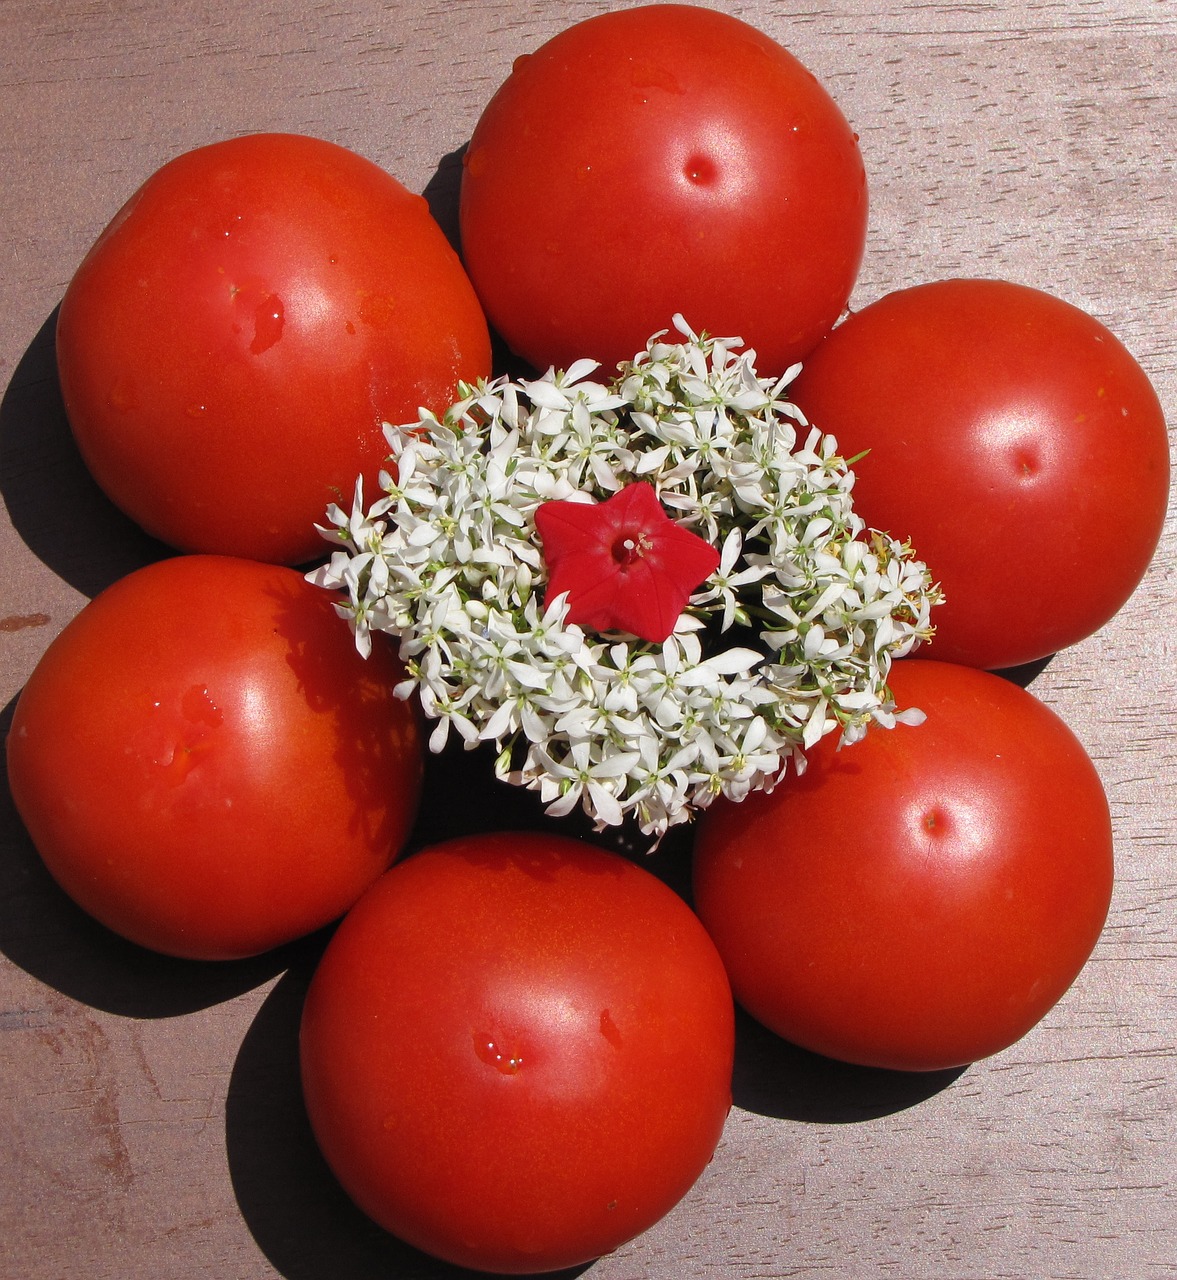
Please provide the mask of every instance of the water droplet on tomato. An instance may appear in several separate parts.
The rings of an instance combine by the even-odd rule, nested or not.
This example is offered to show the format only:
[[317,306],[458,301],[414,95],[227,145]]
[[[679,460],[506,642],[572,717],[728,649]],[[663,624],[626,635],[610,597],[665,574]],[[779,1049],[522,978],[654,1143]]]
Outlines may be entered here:
[[207,688],[200,685],[193,685],[185,692],[181,700],[181,708],[185,717],[190,721],[212,727],[220,725],[223,719],[223,713],[213,700]]
[[650,62],[638,60],[634,63],[631,73],[631,84],[638,89],[656,88],[665,92],[681,95],[684,90],[672,71],[667,67]]
[[485,1063],[503,1074],[515,1075],[523,1065],[522,1054],[509,1050],[487,1032],[475,1032],[473,1038],[475,1053]]
[[160,713],[159,734],[150,757],[168,782],[177,786],[182,783],[200,759],[212,746],[212,732],[222,723],[223,713],[213,700],[207,688],[202,685],[192,685],[181,695],[178,702],[157,700],[152,703],[153,709]]
[[261,354],[276,344],[281,338],[284,325],[284,306],[280,298],[273,294],[268,294],[257,306],[254,313],[254,335],[249,348],[254,355]]

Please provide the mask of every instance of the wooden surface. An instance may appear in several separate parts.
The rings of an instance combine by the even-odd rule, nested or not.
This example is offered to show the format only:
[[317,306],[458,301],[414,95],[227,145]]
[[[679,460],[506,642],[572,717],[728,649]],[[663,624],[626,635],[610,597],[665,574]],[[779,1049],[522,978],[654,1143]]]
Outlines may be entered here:
[[[911,1078],[846,1068],[797,1052],[742,1022],[733,1112],[714,1162],[681,1206],[646,1236],[589,1269],[598,1280],[783,1277],[1140,1280],[1177,1275],[1177,748],[1177,547],[1171,518],[1158,558],[1127,609],[1100,634],[1048,663],[1030,686],[1077,730],[1103,775],[1115,820],[1119,880],[1106,932],[1081,979],[1039,1028],[1007,1052],[955,1074]],[[0,731],[42,648],[95,591],[157,552],[94,491],[68,438],[54,381],[51,330],[55,306],[84,251],[126,196],[159,164],[180,151],[227,135],[271,128],[307,132],[353,146],[452,213],[456,152],[515,56],[606,3],[506,0],[239,4],[221,0],[4,0],[0,8],[0,389]],[[321,938],[244,965],[202,966],[166,961],[121,943],[82,917],[50,884],[0,787],[0,1275],[7,1280],[246,1280],[456,1276],[377,1232],[349,1207],[320,1164],[299,1106],[294,1051],[299,1003]],[[1174,315],[1177,298],[1177,4],[1172,0],[768,0],[724,6],[781,39],[824,80],[861,136],[874,204],[858,304],[897,286],[957,274],[997,275],[1047,289],[1093,312],[1124,340],[1152,377],[1172,422],[1177,397]]]

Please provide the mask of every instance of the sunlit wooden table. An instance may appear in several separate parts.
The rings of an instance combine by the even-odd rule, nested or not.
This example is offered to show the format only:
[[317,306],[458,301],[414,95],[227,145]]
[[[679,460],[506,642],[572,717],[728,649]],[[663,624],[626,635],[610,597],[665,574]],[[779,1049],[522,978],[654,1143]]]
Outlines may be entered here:
[[[815,1276],[955,1280],[1144,1280],[1177,1275],[1177,549],[1171,519],[1157,559],[1127,609],[1098,635],[1047,663],[1029,687],[1070,722],[1099,766],[1114,813],[1119,879],[1107,929],[1090,964],[1060,1005],[1019,1045],[961,1072],[909,1077],[843,1067],[791,1049],[742,1020],[731,1118],[713,1163],[680,1207],[648,1234],[589,1269],[602,1280]],[[127,195],[169,156],[224,136],[259,130],[301,131],[340,142],[383,164],[452,222],[459,150],[514,57],[607,3],[506,0],[244,4],[217,0],[5,0],[0,9],[0,495],[0,730],[41,650],[92,594],[158,552],[94,490],[69,439],[54,379],[54,308],[83,252]],[[0,1274],[8,1280],[264,1280],[384,1280],[457,1275],[377,1232],[341,1196],[315,1151],[298,1098],[295,1051],[298,1008],[322,938],[243,964],[207,967],[165,960],[124,944],[84,918],[50,883],[0,786]],[[758,1],[723,6],[783,41],[824,80],[861,136],[874,208],[856,304],[896,287],[952,275],[999,276],[1047,289],[1091,311],[1123,339],[1151,376],[1171,418],[1177,408],[1177,6],[1171,0]]]

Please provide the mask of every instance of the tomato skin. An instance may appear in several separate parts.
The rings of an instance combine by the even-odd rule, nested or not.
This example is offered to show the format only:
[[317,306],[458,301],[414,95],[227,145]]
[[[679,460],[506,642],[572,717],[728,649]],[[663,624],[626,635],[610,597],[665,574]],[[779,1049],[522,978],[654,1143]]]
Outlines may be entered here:
[[311,983],[301,1029],[302,1078],[308,1110],[320,1147],[346,1190],[380,1225],[419,1248],[453,1263],[495,1272],[532,1273],[575,1265],[608,1252],[653,1224],[683,1196],[710,1160],[729,1109],[734,1033],[731,991],[715,948],[685,903],[651,873],[620,857],[568,837],[505,832],[438,843],[395,866],[361,899],[338,928]]
[[741,338],[756,349],[761,373],[780,373],[814,345],[842,313],[854,284],[866,239],[867,182],[856,137],[826,90],[795,57],[759,30],[727,14],[685,5],[657,4],[600,14],[564,30],[532,54],[522,57],[480,117],[466,153],[459,208],[464,259],[493,326],[513,350],[540,369],[591,356],[607,367],[630,358],[679,311],[696,330]]
[[987,672],[933,661],[908,658],[894,667],[892,687],[900,706],[917,706],[928,714],[923,726],[871,730],[865,739],[838,752],[828,737],[810,753],[807,772],[738,805],[720,801],[706,813],[698,834],[694,866],[695,906],[724,958],[736,998],[758,1020],[784,1038],[824,1055],[868,1066],[921,1071],[960,1066],[1007,1048],[1033,1027],[1069,988],[1096,944],[1109,907],[1113,873],[1111,828],[1107,802],[1095,769],[1066,724],[1023,689]]
[[490,370],[489,335],[472,286],[424,201],[370,161],[332,143],[298,135],[260,134],[223,141],[185,153],[164,165],[133,195],[88,252],[65,293],[57,324],[58,363],[66,412],[84,460],[109,497],[147,531],[178,549],[296,564],[316,557],[325,546],[313,527],[333,500],[349,504],[357,475],[364,474],[370,494],[387,451],[382,422],[414,422],[421,404],[441,412],[452,400],[457,379],[475,380]]
[[386,868],[405,842],[416,808],[423,762],[422,734],[414,712],[390,692],[401,671],[390,649],[379,645],[365,664],[326,594],[291,569],[231,558],[193,556],[161,561],[121,579],[89,603],[51,643],[18,699],[7,744],[9,780],[16,807],[51,874],[79,905],[116,932],[148,948],[190,959],[229,959],[260,953],[337,919]]
[[850,317],[812,352],[790,394],[815,424],[836,437],[843,457],[870,451],[856,465],[855,506],[870,525],[911,541],[947,597],[935,613],[934,657],[995,670],[1041,659],[1096,632],[1124,605],[1144,573],[1161,535],[1169,490],[1169,452],[1163,410],[1147,376],[1122,344],[1099,322],[1071,305],[1040,291],[1002,281],[964,279],[930,283],[891,293]]

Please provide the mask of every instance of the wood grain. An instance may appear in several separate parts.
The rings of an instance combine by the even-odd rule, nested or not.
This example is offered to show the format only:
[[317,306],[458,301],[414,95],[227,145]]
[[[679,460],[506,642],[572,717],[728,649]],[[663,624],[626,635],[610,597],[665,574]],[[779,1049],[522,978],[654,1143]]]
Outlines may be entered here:
[[[1047,663],[1030,687],[1076,729],[1102,773],[1114,814],[1119,877],[1111,917],[1093,960],[1060,1005],[1018,1046],[964,1071],[914,1078],[842,1067],[791,1048],[741,1019],[734,1108],[715,1161],[683,1203],[651,1232],[590,1269],[601,1280],[781,1277],[1132,1280],[1177,1276],[1177,589],[1173,512],[1159,554],[1133,600],[1099,635]],[[0,495],[0,727],[43,648],[91,594],[160,551],[113,511],[88,480],[67,434],[53,372],[53,312],[82,253],[124,199],[161,162],[186,148],[239,132],[282,128],[331,138],[374,158],[452,217],[456,153],[512,60],[570,22],[616,5],[545,0],[229,4],[226,0],[6,0],[0,8],[0,283]],[[322,938],[240,966],[195,966],[146,955],[87,921],[52,885],[0,790],[0,1275],[18,1280],[270,1280],[458,1277],[372,1228],[334,1186],[313,1146],[298,1097],[295,1040],[299,1005]],[[1171,422],[1177,402],[1177,141],[1177,9],[1170,0],[761,0],[721,5],[783,41],[825,81],[860,134],[872,186],[872,225],[855,306],[896,287],[951,275],[1000,276],[1047,289],[1093,312],[1126,342],[1153,379]]]

